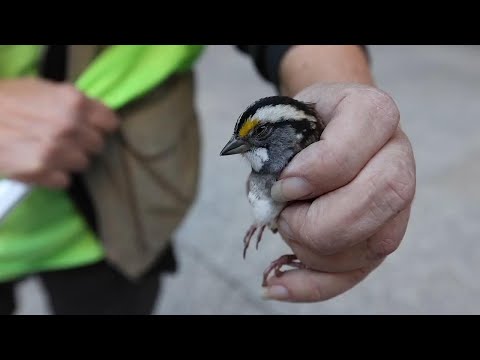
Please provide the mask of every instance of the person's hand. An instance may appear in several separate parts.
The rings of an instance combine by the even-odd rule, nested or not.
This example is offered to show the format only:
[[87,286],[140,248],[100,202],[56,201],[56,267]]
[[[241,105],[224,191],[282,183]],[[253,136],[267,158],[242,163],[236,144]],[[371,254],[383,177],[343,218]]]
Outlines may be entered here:
[[416,186],[414,155],[409,140],[399,126],[399,110],[390,96],[373,87],[353,84],[318,84],[309,87],[295,97],[301,100],[316,103],[316,109],[328,124],[319,142],[313,144],[298,154],[291,162],[272,189],[272,196],[278,201],[293,201],[281,214],[279,220],[279,231],[284,239],[307,269],[285,271],[282,276],[269,278],[266,296],[273,299],[296,302],[310,302],[326,300],[345,292],[360,282],[390,254],[397,249],[405,233]]
[[119,124],[117,116],[109,109],[99,102],[88,98],[69,84],[52,82],[39,79],[0,80],[0,176],[46,187],[66,187],[69,183],[71,173],[81,171],[87,168],[91,156],[101,151],[106,134],[115,130]]

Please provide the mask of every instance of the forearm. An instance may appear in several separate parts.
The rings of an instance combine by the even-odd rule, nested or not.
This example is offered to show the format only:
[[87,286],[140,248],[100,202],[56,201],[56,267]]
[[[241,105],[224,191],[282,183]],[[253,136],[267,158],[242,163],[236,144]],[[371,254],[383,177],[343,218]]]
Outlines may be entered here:
[[293,96],[305,88],[317,82],[355,82],[370,85],[374,85],[374,81],[365,51],[360,46],[354,45],[298,45],[290,48],[283,58],[280,64],[280,89],[283,95]]

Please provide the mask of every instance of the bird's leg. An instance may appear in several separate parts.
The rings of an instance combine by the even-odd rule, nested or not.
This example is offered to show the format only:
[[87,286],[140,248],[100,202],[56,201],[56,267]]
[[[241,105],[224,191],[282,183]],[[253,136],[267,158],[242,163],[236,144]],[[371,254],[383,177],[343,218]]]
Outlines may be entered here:
[[258,250],[258,248],[259,244],[262,239],[262,235],[266,226],[267,225],[262,225],[264,226],[261,226],[259,231],[257,235],[256,249]]
[[282,266],[286,265],[301,269],[306,267],[298,260],[297,256],[292,254],[293,255],[284,255],[279,258],[271,263],[269,267],[264,271],[263,277],[263,281],[262,285],[264,288],[267,284],[267,279],[271,271],[275,269],[275,277],[279,277],[284,273],[280,270]]
[[257,226],[256,225],[252,225],[248,230],[244,238],[244,246],[243,257],[245,260],[246,254],[246,252],[249,246],[251,239],[256,231],[257,230]]

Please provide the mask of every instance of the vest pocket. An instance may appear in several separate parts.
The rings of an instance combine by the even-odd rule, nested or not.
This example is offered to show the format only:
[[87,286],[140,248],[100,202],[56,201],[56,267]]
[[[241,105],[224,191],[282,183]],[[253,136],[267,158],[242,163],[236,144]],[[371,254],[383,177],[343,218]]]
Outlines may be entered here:
[[[119,114],[123,116],[120,136],[128,165],[137,176],[142,185],[138,187],[138,192],[149,191],[161,192],[163,197],[162,204],[167,205],[169,200],[172,207],[191,202],[195,189],[198,172],[199,150],[199,139],[197,117],[194,107],[194,92],[193,77],[191,73],[177,75],[166,84],[153,92],[139,102],[132,105]],[[145,189],[150,184],[152,188]]]
[[119,112],[122,123],[120,131],[108,141],[107,149],[86,176],[89,188],[93,195],[99,221],[99,230],[106,249],[107,256],[128,274],[135,276],[143,272],[159,255],[167,247],[173,233],[182,221],[195,199],[198,183],[201,147],[198,121],[194,105],[194,86],[192,73],[179,75],[140,100],[133,103]]

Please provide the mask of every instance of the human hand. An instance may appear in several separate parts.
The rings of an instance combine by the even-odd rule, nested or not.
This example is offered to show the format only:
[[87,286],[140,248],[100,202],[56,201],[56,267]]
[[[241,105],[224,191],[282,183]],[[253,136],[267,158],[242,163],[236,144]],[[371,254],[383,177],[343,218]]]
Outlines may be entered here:
[[329,299],[345,292],[360,282],[390,254],[397,249],[405,233],[415,192],[416,173],[414,156],[410,142],[399,126],[399,111],[392,98],[374,87],[356,84],[314,84],[301,92],[295,97],[303,101],[316,103],[316,109],[327,124],[320,141],[308,147],[294,157],[272,189],[272,197],[279,201],[294,201],[281,214],[279,220],[279,230],[283,238],[307,269],[289,270],[279,277],[268,278],[266,298],[295,302],[311,302]]
[[43,79],[26,79],[0,80],[0,176],[46,187],[66,187],[69,183],[71,173],[81,171],[88,167],[90,157],[100,152],[104,143],[104,136],[117,128],[120,122],[114,112],[99,102],[88,98],[70,84],[49,82]]

